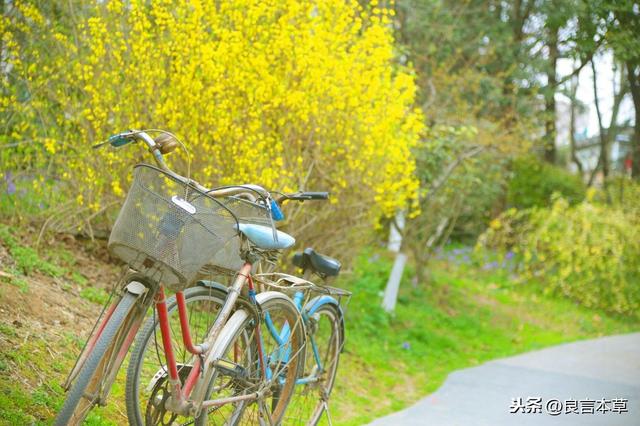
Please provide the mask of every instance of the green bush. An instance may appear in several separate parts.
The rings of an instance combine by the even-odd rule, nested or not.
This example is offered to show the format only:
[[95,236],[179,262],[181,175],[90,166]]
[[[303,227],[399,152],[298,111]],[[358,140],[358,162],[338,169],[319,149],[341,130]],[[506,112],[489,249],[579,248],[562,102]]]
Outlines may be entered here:
[[630,214],[640,217],[640,182],[631,179],[625,176],[617,176],[608,179],[606,187],[596,193],[595,198],[598,202],[610,204]]
[[555,198],[550,208],[537,208],[521,211],[511,209],[492,222],[490,228],[479,240],[479,244],[505,250],[513,250],[519,257],[519,272],[525,279],[535,279],[541,281],[548,291],[564,295],[586,306],[629,315],[637,315],[640,311],[640,218],[619,206],[595,203],[590,195],[587,201],[572,206],[564,198]]
[[551,202],[551,198],[554,193],[558,193],[572,204],[578,203],[584,199],[586,188],[579,176],[573,174],[562,168],[543,162],[532,155],[515,159],[512,165],[512,178],[508,184],[507,203],[511,206],[520,209],[549,206]]

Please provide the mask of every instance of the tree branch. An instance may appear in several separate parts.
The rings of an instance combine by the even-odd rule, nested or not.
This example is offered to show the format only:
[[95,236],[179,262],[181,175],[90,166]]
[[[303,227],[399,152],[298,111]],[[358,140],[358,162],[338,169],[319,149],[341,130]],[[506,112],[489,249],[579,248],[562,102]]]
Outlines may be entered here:
[[594,56],[596,52],[602,44],[604,40],[604,37],[601,37],[596,43],[594,47],[582,60],[579,66],[573,70],[571,74],[563,77],[557,81],[554,87],[560,86],[573,77],[578,75],[581,71],[588,63],[592,62]]
[[432,184],[427,192],[425,199],[429,198],[434,194],[438,192],[455,169],[464,161],[484,151],[487,148],[483,146],[476,146],[465,152],[459,155],[455,160],[448,164],[444,170]]

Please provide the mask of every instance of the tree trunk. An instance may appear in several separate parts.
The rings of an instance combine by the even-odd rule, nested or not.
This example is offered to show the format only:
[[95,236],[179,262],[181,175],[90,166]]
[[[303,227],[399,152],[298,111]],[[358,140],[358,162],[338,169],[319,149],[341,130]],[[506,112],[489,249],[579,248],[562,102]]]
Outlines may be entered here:
[[635,120],[633,137],[631,146],[632,152],[632,175],[635,180],[640,180],[640,64],[635,64],[631,62],[627,62],[627,77],[629,84],[635,111]]
[[580,177],[583,178],[583,166],[577,155],[577,150],[575,137],[576,129],[576,110],[578,106],[577,93],[578,86],[579,82],[578,78],[573,78],[571,82],[570,105],[570,144],[571,160],[575,163]]
[[556,107],[555,94],[557,83],[557,61],[559,56],[558,43],[558,36],[559,28],[555,25],[547,28],[548,32],[548,39],[547,44],[549,51],[549,62],[547,74],[547,84],[545,96],[545,122],[544,155],[546,161],[552,163],[556,163],[556,148],[555,144],[556,134]]
[[[603,183],[606,189],[607,179],[609,172],[609,163],[608,146],[609,132],[612,130],[610,125],[609,130],[605,130],[603,124],[601,110],[599,104],[597,84],[597,74],[594,61],[592,59],[591,65],[593,76],[593,85],[594,101],[599,128],[600,149],[599,164],[602,170],[603,176]],[[612,122],[614,122],[615,118],[612,113]]]

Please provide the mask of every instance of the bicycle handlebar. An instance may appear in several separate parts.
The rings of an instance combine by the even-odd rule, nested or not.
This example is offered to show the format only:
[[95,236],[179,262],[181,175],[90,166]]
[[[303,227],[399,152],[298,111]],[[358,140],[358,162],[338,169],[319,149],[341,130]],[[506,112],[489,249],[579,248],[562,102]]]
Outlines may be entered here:
[[288,194],[284,194],[276,200],[279,202],[283,202],[289,200],[299,201],[320,200],[329,200],[329,192],[321,192],[303,191],[298,193]]
[[[275,200],[270,193],[259,185],[251,184],[228,186],[210,189],[203,186],[191,179],[180,175],[171,170],[164,161],[163,152],[163,141],[152,138],[146,131],[140,130],[129,130],[112,136],[106,141],[94,146],[95,149],[107,144],[117,148],[134,142],[141,141],[145,143],[160,168],[182,183],[189,185],[214,197],[221,196],[239,196],[247,198],[254,203],[258,198],[262,198],[268,205],[274,220],[281,220],[285,217],[277,204],[287,200],[305,201],[312,200],[326,200],[330,197],[328,192],[306,192],[304,191],[292,194],[284,194]],[[176,138],[168,132],[163,132],[172,137]]]
[[114,147],[121,147],[130,143],[138,141],[144,141],[159,167],[173,177],[186,184],[192,185],[198,189],[213,196],[244,195],[254,201],[257,199],[256,194],[265,199],[271,198],[269,192],[263,188],[257,185],[249,184],[211,189],[205,187],[193,180],[177,174],[166,165],[160,146],[149,134],[141,130],[129,130],[112,136],[105,142],[94,146],[95,149],[108,143]]
[[329,198],[329,193],[327,192],[300,192],[302,193],[295,194],[288,198],[295,200],[303,201],[308,200],[328,200]]

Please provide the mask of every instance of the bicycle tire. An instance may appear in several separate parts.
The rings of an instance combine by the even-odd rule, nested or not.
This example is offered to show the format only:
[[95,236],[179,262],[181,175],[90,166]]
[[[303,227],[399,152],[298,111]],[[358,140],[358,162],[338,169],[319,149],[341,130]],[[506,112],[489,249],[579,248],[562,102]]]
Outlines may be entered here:
[[[291,326],[290,347],[277,346],[269,346],[269,337],[265,333],[266,327],[262,328],[262,346],[265,354],[272,354],[279,351],[289,349],[292,359],[286,366],[278,365],[275,371],[286,371],[285,383],[270,403],[265,402],[264,406],[271,410],[271,419],[265,423],[276,425],[280,424],[285,412],[295,386],[295,380],[303,363],[304,355],[304,327],[299,313],[292,301],[286,295],[276,292],[267,292],[256,295],[260,313],[263,317],[266,313],[274,314],[271,318],[276,325],[282,325],[286,320]],[[231,317],[215,343],[213,358],[218,359],[225,359],[224,354],[230,351],[232,344],[243,332],[250,336],[250,341],[255,342],[255,318],[244,310],[239,310]],[[239,403],[232,416],[223,424],[244,425],[254,425],[259,423],[260,410],[256,401]],[[210,425],[206,416],[202,414],[195,421],[196,426]],[[253,372],[257,373],[260,369],[258,358],[254,357],[252,361]],[[213,387],[215,379],[215,374],[209,384],[209,388]],[[257,389],[244,389],[244,393],[251,393]],[[256,348],[257,344],[252,344],[251,348]],[[260,325],[265,325],[263,320]],[[272,318],[279,314],[278,318]]]
[[[313,376],[317,363],[314,357],[312,339],[316,342],[324,371],[321,374],[320,381],[303,384],[298,384],[284,418],[284,424],[292,424],[317,425],[325,412],[325,408],[334,385],[337,372],[340,354],[344,340],[342,333],[342,313],[337,305],[330,303],[325,303],[315,310],[313,314],[309,317],[307,329],[306,362],[302,377]],[[328,332],[329,338],[324,337]]]
[[[145,353],[150,347],[151,340],[156,338],[155,333],[159,324],[156,317],[152,317],[147,320],[144,326],[136,339],[130,358],[127,373],[125,389],[125,394],[127,414],[130,425],[135,426],[141,426],[145,425],[145,415],[141,412],[140,391],[141,378],[140,375],[146,355]],[[197,286],[185,290],[184,294],[187,307],[193,302],[200,300],[207,300],[215,304],[222,306],[227,295],[225,291],[215,287],[201,286]],[[172,315],[177,309],[177,304],[175,294],[166,300],[170,320],[171,322]],[[177,330],[172,330],[172,339],[181,335],[176,333]],[[157,342],[160,347],[162,346],[160,336],[157,336]]]
[[99,367],[105,358],[123,324],[137,300],[138,296],[125,292],[97,340],[92,350],[78,374],[73,385],[68,393],[64,403],[55,420],[54,425],[58,426],[75,425],[81,423],[95,403],[96,394],[89,398],[85,396],[88,391],[90,395],[96,391],[104,372]]

